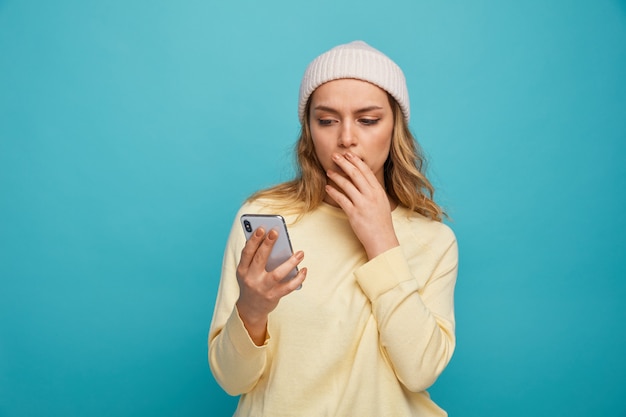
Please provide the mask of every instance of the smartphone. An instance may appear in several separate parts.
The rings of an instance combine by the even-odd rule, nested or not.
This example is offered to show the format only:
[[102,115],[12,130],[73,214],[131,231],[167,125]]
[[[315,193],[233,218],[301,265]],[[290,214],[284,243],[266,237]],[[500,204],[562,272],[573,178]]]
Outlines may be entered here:
[[[274,245],[271,253],[266,264],[266,271],[271,271],[283,263],[293,255],[293,251],[288,233],[286,224],[282,216],[273,214],[269,215],[261,214],[243,214],[240,219],[246,239],[249,239],[256,229],[262,226],[266,233],[273,229],[278,232],[278,238]],[[285,280],[293,279],[297,275],[298,271],[297,266],[286,276]]]

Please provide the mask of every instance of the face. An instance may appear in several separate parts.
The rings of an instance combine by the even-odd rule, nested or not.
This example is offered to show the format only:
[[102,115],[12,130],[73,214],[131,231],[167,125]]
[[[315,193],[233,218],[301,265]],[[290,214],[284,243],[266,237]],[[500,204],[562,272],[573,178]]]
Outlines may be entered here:
[[344,154],[349,151],[364,161],[373,172],[380,183],[384,186],[384,165],[390,150],[394,119],[392,110],[386,91],[368,82],[352,79],[341,79],[328,82],[317,88],[311,96],[309,120],[311,134],[317,157],[325,170],[341,171],[331,158],[334,153]]

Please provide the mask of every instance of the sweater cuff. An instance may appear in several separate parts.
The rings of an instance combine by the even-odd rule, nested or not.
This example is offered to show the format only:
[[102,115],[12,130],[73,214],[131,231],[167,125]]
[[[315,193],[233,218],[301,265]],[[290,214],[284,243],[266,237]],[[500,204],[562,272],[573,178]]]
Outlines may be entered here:
[[355,273],[357,281],[366,296],[372,301],[376,300],[379,296],[399,285],[402,282],[412,279],[412,275],[409,268],[401,247],[397,246],[377,256],[356,270]]
[[261,346],[257,346],[250,337],[239,315],[236,307],[235,306],[225,326],[226,333],[232,345],[240,356],[247,358],[264,355],[269,338],[269,332],[267,335],[263,345]]

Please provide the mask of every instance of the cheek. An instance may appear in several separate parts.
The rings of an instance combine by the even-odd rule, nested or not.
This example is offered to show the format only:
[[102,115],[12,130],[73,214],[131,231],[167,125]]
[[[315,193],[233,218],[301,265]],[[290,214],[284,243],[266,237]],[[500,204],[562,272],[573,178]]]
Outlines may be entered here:
[[382,134],[375,142],[375,149],[377,154],[381,155],[382,158],[386,160],[386,159],[389,154],[391,147],[391,140],[392,142],[391,134]]
[[314,130],[312,130],[312,141],[315,152],[319,159],[324,163],[323,159],[329,158],[332,151],[332,146],[329,146],[329,141],[325,139],[323,135],[316,134]]
[[391,138],[386,136],[381,136],[375,143],[371,150],[372,152],[370,162],[370,167],[374,172],[379,171],[382,169],[389,156],[391,147]]

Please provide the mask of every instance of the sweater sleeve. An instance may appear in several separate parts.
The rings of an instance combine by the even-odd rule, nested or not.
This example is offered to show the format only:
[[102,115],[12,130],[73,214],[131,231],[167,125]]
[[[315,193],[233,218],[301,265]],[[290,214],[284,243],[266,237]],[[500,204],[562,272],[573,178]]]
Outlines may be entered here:
[[239,289],[236,277],[236,269],[240,256],[240,252],[245,240],[236,220],[229,237],[223,260],[222,271],[214,313],[209,333],[208,346],[208,359],[211,370],[218,384],[230,395],[239,395],[250,391],[256,384],[265,370],[267,359],[267,344],[269,340],[269,335],[263,346],[255,346],[238,314],[235,304],[239,294]]
[[409,390],[415,392],[423,391],[432,385],[450,361],[455,347],[453,294],[458,270],[458,253],[456,240],[450,230],[445,226],[445,242],[425,246],[407,259],[407,255],[401,246],[392,249],[371,260],[356,271],[357,282],[371,302],[373,312],[379,328],[379,343],[400,382]]

